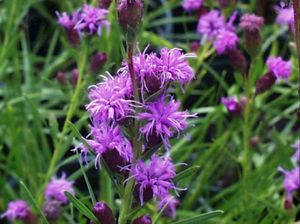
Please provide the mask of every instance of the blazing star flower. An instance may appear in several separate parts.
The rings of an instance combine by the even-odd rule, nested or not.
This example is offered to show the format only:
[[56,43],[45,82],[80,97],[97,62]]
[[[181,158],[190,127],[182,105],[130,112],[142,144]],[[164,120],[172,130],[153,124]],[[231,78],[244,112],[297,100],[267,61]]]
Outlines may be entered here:
[[176,81],[183,85],[189,83],[195,76],[193,69],[190,67],[186,59],[195,57],[196,56],[192,53],[188,54],[184,54],[181,49],[175,48],[174,48],[170,50],[166,48],[162,48],[160,52],[160,60],[157,61],[157,65],[159,66],[161,75],[162,75],[163,80]]
[[108,13],[108,10],[91,6],[87,4],[84,4],[81,15],[80,20],[76,23],[75,28],[78,32],[83,33],[84,31],[88,31],[90,35],[91,34],[98,33],[96,34],[101,35],[102,29],[105,25],[108,29],[110,24],[109,23],[106,18]]
[[7,217],[6,218],[11,221],[27,219],[30,215],[30,209],[28,205],[25,201],[21,200],[17,200],[9,202],[8,207],[5,213],[1,215],[1,218]]
[[[118,126],[114,127],[110,126],[106,123],[102,123],[93,128],[91,125],[91,130],[90,134],[93,138],[93,140],[86,140],[89,145],[94,153],[96,153],[96,158],[95,163],[96,169],[101,156],[105,160],[108,166],[114,171],[118,171],[124,166],[132,160],[133,156],[132,147],[130,143],[123,135],[120,128]],[[81,151],[81,155],[85,157],[85,161],[88,151],[88,149],[82,144],[75,148],[75,150],[80,147]]]
[[231,96],[227,98],[223,97],[221,98],[221,102],[226,108],[228,112],[234,116],[236,116],[240,115],[242,111],[242,107],[238,101],[237,101],[235,97]]
[[90,87],[89,95],[90,103],[85,107],[90,113],[91,118],[94,124],[103,122],[112,121],[119,121],[124,118],[133,113],[134,109],[133,110],[134,103],[131,99],[133,94],[133,90],[132,85],[130,78],[126,75],[121,74],[113,78],[111,75],[109,78],[105,78],[105,81],[96,85]]
[[210,40],[214,39],[225,26],[226,26],[224,17],[219,10],[213,10],[208,13],[200,17],[199,20],[197,30],[199,33],[205,36]]
[[282,173],[283,173],[285,177],[284,180],[284,188],[286,192],[288,198],[292,198],[292,194],[294,191],[298,191],[300,188],[300,167],[297,167],[289,171],[286,170],[281,167],[279,167],[278,170]]
[[183,0],[182,5],[183,8],[187,11],[194,11],[200,9],[203,4],[203,0]]
[[256,14],[246,14],[242,16],[239,26],[243,29],[249,31],[249,32],[260,31],[260,29],[264,22],[263,18],[255,15]]
[[62,178],[59,178],[53,177],[47,186],[44,193],[46,200],[48,200],[49,201],[53,199],[57,201],[65,204],[68,202],[68,198],[64,195],[64,192],[67,191],[72,194],[74,195],[75,193],[73,186],[74,181],[69,181],[66,179],[66,175],[64,172],[61,177]]
[[173,221],[176,217],[176,208],[180,203],[178,199],[174,198],[174,197],[169,195],[161,200],[158,206],[159,210],[164,209],[164,215],[173,219]]
[[234,49],[236,49],[239,39],[237,35],[235,33],[225,29],[223,29],[217,36],[216,40],[214,42],[214,46],[216,49],[218,54],[223,54],[228,52]]
[[293,157],[294,160],[298,162],[300,162],[300,139],[299,139],[292,145],[290,146],[293,147],[296,151]]
[[172,180],[176,175],[175,165],[171,162],[170,158],[161,158],[155,155],[153,155],[148,163],[144,163],[142,160],[138,160],[136,164],[132,166],[132,173],[134,178],[136,182],[135,190],[139,193],[137,195],[139,199],[141,204],[152,199],[152,197],[159,199],[163,198],[167,195],[169,195],[169,191],[176,188]]
[[277,79],[278,80],[282,79],[287,80],[288,80],[291,74],[292,70],[292,66],[291,61],[286,61],[284,60],[280,57],[272,57],[272,56],[268,58],[266,63],[268,67],[269,71],[273,72]]
[[294,28],[294,12],[293,7],[289,7],[283,8],[278,7],[277,9],[278,13],[276,20],[277,23],[281,25],[287,25],[291,27],[292,28]]
[[175,132],[179,133],[188,127],[187,118],[194,117],[196,115],[191,115],[186,111],[182,112],[178,111],[180,107],[180,103],[172,99],[166,105],[165,100],[166,96],[161,96],[154,102],[149,103],[145,105],[146,111],[139,114],[137,119],[147,121],[147,122],[140,130],[141,133],[145,135],[147,140],[151,139],[156,137],[163,141],[164,144],[167,149],[170,149],[171,147],[169,140],[174,135],[174,131]]

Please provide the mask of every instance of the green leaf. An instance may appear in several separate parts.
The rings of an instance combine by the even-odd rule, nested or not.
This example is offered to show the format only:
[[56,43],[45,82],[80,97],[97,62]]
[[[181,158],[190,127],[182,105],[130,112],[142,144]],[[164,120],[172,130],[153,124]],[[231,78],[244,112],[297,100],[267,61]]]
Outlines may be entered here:
[[20,184],[23,188],[24,189],[27,196],[32,205],[38,214],[40,218],[41,222],[42,223],[44,224],[48,224],[47,220],[44,215],[40,208],[39,207],[32,194],[26,186],[23,181],[20,181]]
[[64,193],[65,195],[68,199],[74,206],[75,207],[76,207],[79,212],[88,218],[97,223],[99,223],[98,219],[97,219],[91,211],[90,209],[89,209],[81,202],[74,196],[70,193],[66,191]]
[[210,212],[209,212],[190,218],[178,221],[172,224],[199,224],[204,221],[206,221],[210,219],[220,215],[224,213],[222,210],[218,210]]
[[200,169],[200,166],[192,166],[190,167],[179,173],[178,173],[174,179],[174,182],[177,182],[182,179],[195,173]]

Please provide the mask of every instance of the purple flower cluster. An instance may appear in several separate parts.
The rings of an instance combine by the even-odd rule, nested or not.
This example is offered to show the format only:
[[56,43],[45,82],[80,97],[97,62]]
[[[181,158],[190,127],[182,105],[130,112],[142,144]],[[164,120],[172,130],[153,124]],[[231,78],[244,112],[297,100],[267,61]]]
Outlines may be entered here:
[[282,80],[282,79],[287,81],[289,78],[291,74],[292,70],[292,65],[291,61],[286,61],[284,60],[280,57],[272,57],[272,56],[268,58],[266,63],[268,67],[269,71],[273,72],[277,79],[278,80]]
[[[193,69],[190,66],[186,59],[195,57],[195,55],[190,53],[188,54],[184,54],[181,49],[175,48],[170,50],[164,47],[160,52],[160,56],[154,53],[146,54],[146,50],[134,57],[134,67],[135,73],[138,77],[138,81],[143,93],[144,89],[147,93],[153,93],[157,91],[166,85],[172,82],[177,82],[183,85],[188,84],[195,76]],[[124,63],[124,67],[119,70],[119,73],[128,75],[129,71],[127,63]]]
[[76,11],[70,16],[65,12],[61,13],[57,13],[58,19],[58,23],[62,26],[68,31],[75,30],[78,34],[82,35],[84,33],[101,35],[103,27],[105,27],[109,29],[110,24],[107,19],[108,11],[108,10],[101,8],[94,7],[87,4],[84,4],[82,9]]
[[179,135],[180,132],[187,128],[188,124],[187,122],[187,118],[193,117],[196,115],[191,115],[186,111],[178,111],[180,107],[180,103],[172,99],[167,103],[165,103],[166,99],[166,96],[161,96],[154,102],[149,103],[145,105],[145,112],[143,112],[138,115],[138,119],[142,121],[144,120],[148,122],[139,130],[144,134],[148,142],[151,140],[155,142],[158,141],[154,139],[160,139],[164,144],[167,149],[170,149],[171,147],[169,140],[176,133]]
[[30,216],[30,209],[28,205],[25,201],[21,200],[15,200],[17,201],[13,201],[9,202],[8,207],[5,213],[1,215],[1,218],[7,217],[6,218],[11,221],[28,219],[27,218]]
[[64,172],[60,178],[53,177],[52,179],[47,186],[44,193],[45,197],[45,199],[49,201],[51,200],[55,200],[61,203],[65,204],[69,201],[68,200],[64,193],[66,191],[74,195],[75,193],[75,191],[73,187],[73,181],[69,181],[66,179],[66,175]]
[[276,8],[278,12],[278,14],[276,20],[277,23],[283,26],[286,25],[288,25],[294,32],[294,11],[292,6],[284,8],[278,7]]
[[295,161],[300,163],[300,139],[299,139],[292,145],[290,146],[295,149],[295,153],[293,157],[293,158]]
[[142,160],[138,160],[136,164],[132,165],[131,171],[136,182],[136,189],[138,192],[138,197],[141,204],[148,201],[153,197],[159,200],[163,200],[165,197],[169,196],[169,191],[173,189],[173,190],[177,190],[172,180],[176,175],[176,171],[175,167],[169,158],[161,158],[155,155],[153,155],[148,163],[143,162]]
[[227,98],[223,97],[221,98],[221,102],[226,108],[229,114],[233,116],[240,116],[243,111],[244,107],[247,102],[247,99],[244,97],[241,98],[240,102],[233,96],[231,96]]
[[203,4],[203,0],[183,0],[182,5],[182,6],[185,10],[186,11],[193,11],[197,10],[201,8]]

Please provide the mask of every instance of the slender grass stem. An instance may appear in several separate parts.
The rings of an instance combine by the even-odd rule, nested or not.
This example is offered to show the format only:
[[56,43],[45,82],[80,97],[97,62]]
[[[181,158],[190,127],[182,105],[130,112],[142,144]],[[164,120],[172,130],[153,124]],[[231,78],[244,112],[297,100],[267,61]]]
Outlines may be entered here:
[[[69,108],[67,112],[66,119],[65,119],[61,133],[58,139],[55,143],[55,145],[53,155],[51,159],[49,167],[41,190],[43,190],[54,173],[55,171],[55,167],[61,156],[62,156],[60,150],[64,140],[64,137],[68,130],[68,122],[70,122],[77,108],[79,101],[80,95],[81,97],[80,92],[82,88],[83,82],[83,73],[86,65],[87,59],[87,54],[88,50],[86,46],[85,44],[83,48],[83,51],[80,55],[77,60],[78,70],[78,77],[76,86],[72,96],[70,102]],[[39,204],[43,203],[42,202],[42,193],[40,193],[38,200]]]

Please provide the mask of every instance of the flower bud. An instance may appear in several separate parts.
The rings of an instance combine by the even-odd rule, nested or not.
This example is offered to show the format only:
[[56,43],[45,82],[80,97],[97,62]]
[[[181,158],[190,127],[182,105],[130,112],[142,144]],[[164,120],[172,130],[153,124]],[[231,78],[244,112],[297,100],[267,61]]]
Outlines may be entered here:
[[134,196],[137,201],[143,201],[141,202],[145,203],[149,201],[153,198],[153,192],[151,186],[146,186],[144,190],[143,189],[143,194],[139,194],[141,193],[140,190],[140,186],[142,185],[138,184],[137,184],[134,189],[134,193],[133,191]]
[[92,210],[93,213],[101,223],[106,224],[115,224],[115,220],[111,209],[105,202],[97,202],[94,206]]
[[78,78],[79,73],[78,70],[78,69],[73,69],[71,75],[71,83],[74,88],[77,84]]
[[246,75],[248,70],[248,64],[246,59],[244,55],[240,50],[236,48],[237,49],[232,49],[225,54],[229,57],[229,61],[232,67],[237,71],[243,74],[244,75]]
[[57,81],[62,85],[66,85],[67,81],[67,80],[66,76],[64,72],[59,71],[56,76]]
[[111,3],[112,3],[112,0],[100,0],[99,3],[99,7],[104,9],[108,9],[109,8]]
[[78,32],[76,30],[72,29],[65,28],[65,30],[69,43],[74,46],[78,45],[80,42],[81,41],[80,36]]
[[225,8],[229,6],[230,5],[235,5],[237,2],[237,0],[218,0],[220,7],[221,8]]
[[193,52],[197,52],[200,47],[200,45],[199,41],[194,41],[192,42],[191,42],[190,46],[190,50]]
[[258,146],[260,142],[260,138],[257,136],[255,136],[251,138],[250,141],[250,146],[254,149],[256,149]]
[[105,63],[107,59],[107,55],[103,52],[101,52],[96,54],[91,57],[90,68],[91,71],[95,72],[101,69]]
[[291,210],[293,207],[293,198],[291,194],[287,194],[284,199],[284,208],[287,210]]
[[105,162],[109,168],[112,172],[120,172],[122,167],[123,167],[129,164],[128,163],[125,158],[123,158],[117,150],[118,149],[114,149],[112,150],[108,150],[103,153],[102,156]]
[[254,57],[260,52],[261,40],[260,30],[262,26],[264,21],[262,17],[259,17],[253,14],[245,14],[241,19],[240,26],[244,31],[245,42],[245,46],[248,53],[253,57]]
[[267,72],[266,74],[259,79],[256,83],[256,90],[255,95],[261,94],[262,93],[266,91],[272,87],[276,80],[276,77],[274,73],[272,72]]
[[143,13],[143,4],[142,0],[120,0],[120,2],[118,6],[118,16],[120,25],[128,41],[133,41],[135,38],[137,29],[138,29],[142,19]]
[[60,217],[62,208],[62,203],[56,200],[49,200],[51,201],[46,201],[43,208],[43,211],[48,221],[54,221],[58,219]]
[[150,216],[146,215],[142,216],[134,220],[132,224],[152,224],[152,221]]

